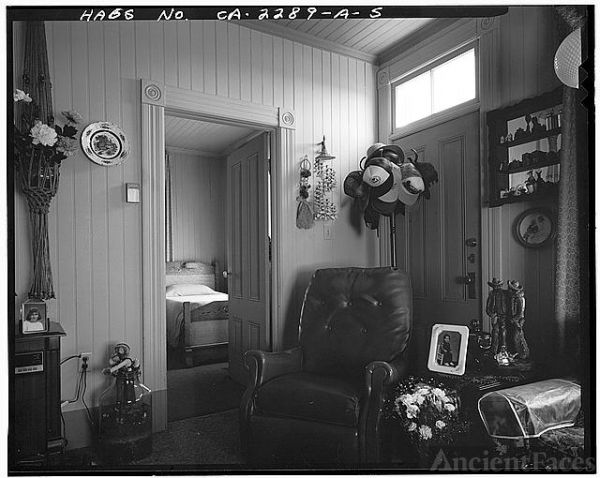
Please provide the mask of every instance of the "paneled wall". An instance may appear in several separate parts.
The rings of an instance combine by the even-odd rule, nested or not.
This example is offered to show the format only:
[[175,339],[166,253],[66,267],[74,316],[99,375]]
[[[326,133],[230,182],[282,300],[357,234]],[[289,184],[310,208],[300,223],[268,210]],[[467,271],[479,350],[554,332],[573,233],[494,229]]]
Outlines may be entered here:
[[[512,229],[515,218],[523,211],[531,207],[543,206],[555,212],[556,201],[512,203],[495,208],[487,207],[487,139],[486,112],[514,104],[560,86],[553,69],[553,57],[559,42],[557,34],[553,8],[549,6],[510,6],[508,14],[492,19],[479,19],[463,20],[442,31],[434,40],[429,39],[380,67],[391,80],[452,48],[479,38],[480,60],[481,164],[482,222],[482,273],[481,284],[483,292],[482,315],[488,290],[487,281],[496,278],[517,280],[523,284],[527,302],[525,331],[534,358],[547,356],[552,350],[553,337],[555,248],[550,247],[539,250],[521,247],[513,237]],[[380,136],[388,135],[391,131],[389,99],[379,94]]]
[[[333,240],[324,240],[322,223],[309,230],[296,229],[294,216],[285,231],[294,247],[289,252],[287,283],[282,285],[285,316],[273,318],[280,322],[285,344],[294,344],[301,298],[311,273],[320,266],[376,265],[379,257],[376,235],[351,215],[351,200],[342,193],[343,177],[357,168],[361,157],[376,138],[374,64],[255,31],[236,24],[213,21],[154,22],[150,21],[106,22],[46,22],[55,113],[71,108],[80,112],[86,124],[104,119],[120,125],[131,140],[131,155],[122,165],[108,168],[94,164],[80,153],[66,160],[61,168],[61,185],[49,211],[50,249],[57,299],[49,301],[50,315],[60,321],[68,335],[63,342],[63,355],[92,351],[92,371],[87,390],[88,404],[95,405],[106,381],[99,371],[106,365],[112,346],[119,341],[127,341],[137,356],[142,352],[142,323],[141,204],[125,204],[124,183],[141,182],[140,107],[139,79],[145,78],[182,88],[239,99],[262,105],[284,106],[295,111],[297,125],[294,163],[299,165],[304,154],[313,159],[325,134],[329,152],[336,156],[332,163],[338,173],[338,186],[334,194],[340,217],[332,224]],[[28,291],[30,280],[30,261],[28,219],[23,195],[15,191],[16,290],[21,301]],[[71,362],[63,367],[63,396],[71,396],[75,386],[75,365]],[[23,27],[17,24],[14,33],[17,82],[22,63]],[[299,174],[288,178],[283,187],[287,194],[297,197]],[[83,408],[77,403],[66,410]]]
[[195,260],[207,263],[217,260],[222,268],[226,266],[225,257],[225,242],[226,158],[205,158],[194,153],[167,149],[170,160],[173,260]]

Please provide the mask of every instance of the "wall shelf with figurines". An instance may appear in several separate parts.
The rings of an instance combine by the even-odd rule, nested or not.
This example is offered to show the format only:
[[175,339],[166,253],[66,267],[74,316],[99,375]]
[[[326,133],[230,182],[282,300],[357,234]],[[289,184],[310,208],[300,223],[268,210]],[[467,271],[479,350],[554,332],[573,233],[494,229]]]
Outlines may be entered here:
[[525,100],[515,105],[489,112],[487,118],[489,133],[489,205],[493,207],[512,202],[532,200],[536,198],[556,195],[560,176],[562,93],[562,87],[537,97]]

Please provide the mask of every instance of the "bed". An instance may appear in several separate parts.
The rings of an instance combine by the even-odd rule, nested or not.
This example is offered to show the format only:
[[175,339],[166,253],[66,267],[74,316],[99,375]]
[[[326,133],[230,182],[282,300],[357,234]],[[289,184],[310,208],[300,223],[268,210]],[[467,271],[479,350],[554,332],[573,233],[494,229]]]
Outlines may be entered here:
[[203,361],[227,360],[228,330],[228,294],[218,291],[217,276],[215,272],[217,268],[215,263],[211,264],[191,261],[167,262],[166,273],[166,302],[167,342],[169,347],[183,352],[186,364],[189,368],[194,365],[195,357]]

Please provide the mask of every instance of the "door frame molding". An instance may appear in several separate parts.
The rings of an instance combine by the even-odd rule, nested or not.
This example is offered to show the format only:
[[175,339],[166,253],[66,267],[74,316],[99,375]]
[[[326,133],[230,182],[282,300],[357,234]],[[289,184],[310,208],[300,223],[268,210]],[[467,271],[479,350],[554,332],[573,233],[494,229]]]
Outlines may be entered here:
[[283,252],[291,246],[287,243],[292,239],[284,233],[284,211],[289,210],[295,200],[294,196],[283,192],[284,179],[293,173],[293,154],[295,143],[296,118],[294,111],[280,106],[266,106],[229,98],[169,86],[157,81],[140,79],[142,124],[141,137],[142,267],[143,359],[144,381],[153,391],[153,432],[161,431],[167,428],[166,369],[165,272],[165,218],[164,193],[165,169],[164,159],[165,143],[164,138],[165,112],[197,115],[209,120],[230,123],[241,123],[275,131],[271,154],[271,212],[272,234],[271,289],[271,348],[278,349],[282,339],[277,317],[282,317],[281,278],[285,277],[286,263]]

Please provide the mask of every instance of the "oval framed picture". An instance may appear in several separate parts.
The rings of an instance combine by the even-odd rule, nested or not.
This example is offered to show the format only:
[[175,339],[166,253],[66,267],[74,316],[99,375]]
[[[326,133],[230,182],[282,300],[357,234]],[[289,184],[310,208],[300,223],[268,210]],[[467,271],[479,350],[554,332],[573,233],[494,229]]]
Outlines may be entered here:
[[109,122],[97,122],[89,125],[84,129],[81,135],[81,145],[83,151],[89,159],[98,164],[104,166],[110,166],[119,164],[129,157],[130,145],[125,134],[120,127]]
[[556,233],[556,223],[554,215],[546,209],[540,208],[532,208],[523,212],[515,219],[513,231],[516,240],[523,246],[533,248],[540,248],[550,244],[553,240]]

